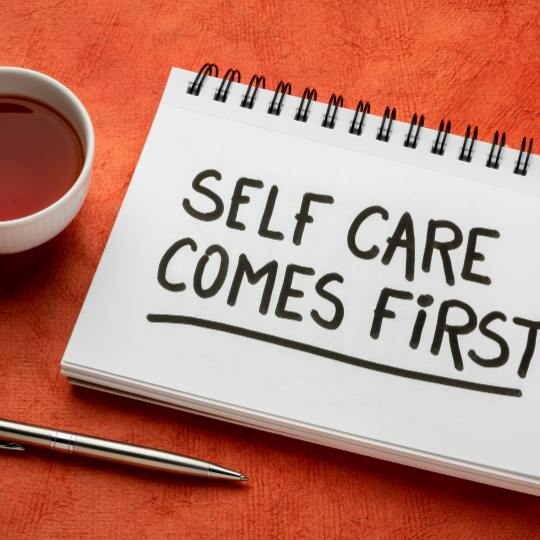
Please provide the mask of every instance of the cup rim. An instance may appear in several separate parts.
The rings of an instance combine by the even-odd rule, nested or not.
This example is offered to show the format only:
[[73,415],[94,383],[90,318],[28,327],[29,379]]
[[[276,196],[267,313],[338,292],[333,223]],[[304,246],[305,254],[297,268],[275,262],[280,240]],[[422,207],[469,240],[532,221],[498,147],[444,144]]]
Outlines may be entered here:
[[46,208],[28,216],[13,220],[5,221],[0,221],[0,229],[10,228],[28,224],[39,220],[53,213],[62,206],[77,192],[84,182],[91,170],[93,159],[95,143],[94,130],[91,120],[86,110],[74,93],[61,83],[53,78],[33,70],[16,67],[0,67],[0,77],[3,73],[10,72],[19,72],[40,79],[68,97],[73,103],[81,115],[85,124],[88,126],[88,140],[86,146],[85,160],[81,171],[77,179],[73,185],[62,197]]

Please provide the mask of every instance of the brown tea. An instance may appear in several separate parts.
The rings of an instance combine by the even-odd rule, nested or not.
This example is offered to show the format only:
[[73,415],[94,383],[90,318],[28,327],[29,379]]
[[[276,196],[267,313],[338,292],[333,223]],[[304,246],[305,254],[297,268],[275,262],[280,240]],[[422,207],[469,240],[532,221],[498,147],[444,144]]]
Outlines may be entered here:
[[81,142],[75,130],[62,115],[47,105],[24,97],[0,95],[0,222],[18,219],[34,214],[46,208],[64,196],[74,184],[81,173],[84,161],[84,154]]

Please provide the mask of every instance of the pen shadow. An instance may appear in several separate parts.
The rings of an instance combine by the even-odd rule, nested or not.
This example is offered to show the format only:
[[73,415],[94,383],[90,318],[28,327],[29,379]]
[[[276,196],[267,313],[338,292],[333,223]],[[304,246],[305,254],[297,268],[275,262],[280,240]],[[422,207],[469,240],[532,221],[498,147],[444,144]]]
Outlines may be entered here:
[[[101,417],[105,422],[112,419],[114,424],[121,417],[135,421],[137,425],[150,425],[160,423],[157,428],[160,433],[168,429],[174,433],[179,423],[189,429],[190,425],[196,427],[198,438],[211,438],[217,436],[213,424],[222,425],[222,422],[154,404],[145,402],[92,389],[71,385],[71,392],[75,408],[87,418]],[[131,478],[144,479],[151,483],[167,483],[176,485],[180,482],[194,486],[217,486],[221,489],[236,490],[249,488],[249,482],[192,477],[144,469],[87,458],[70,456],[61,456],[53,454],[57,457],[64,457],[84,461],[88,467],[102,471],[121,472]],[[158,443],[155,448],[177,453],[188,453],[172,448],[166,448]],[[207,456],[195,455],[191,457],[210,461],[214,461]],[[151,446],[147,443],[137,441],[128,441],[143,446]],[[218,462],[218,464],[228,468],[228,464]],[[95,436],[108,437],[104,433]]]
[[143,482],[147,485],[161,488],[180,486],[203,489],[214,488],[223,489],[230,492],[235,492],[249,488],[248,482],[201,478],[149,470],[126,465],[66,454],[52,453],[48,450],[27,446],[24,452],[13,452],[10,456],[16,458],[15,454],[26,459],[38,459],[47,462],[49,466],[67,467],[76,471],[77,476],[80,477],[80,472],[92,475],[94,479],[108,477],[116,482],[124,479],[130,484]]

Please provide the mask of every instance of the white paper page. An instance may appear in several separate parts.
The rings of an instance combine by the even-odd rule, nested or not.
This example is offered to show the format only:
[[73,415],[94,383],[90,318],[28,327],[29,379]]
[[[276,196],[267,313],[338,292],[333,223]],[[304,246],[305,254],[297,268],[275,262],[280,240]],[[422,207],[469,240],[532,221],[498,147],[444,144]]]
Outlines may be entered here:
[[[342,122],[332,131],[318,126],[326,106],[314,103],[308,125],[290,120],[298,101],[290,97],[281,117],[265,115],[269,93],[261,93],[256,110],[243,110],[237,105],[246,88],[235,84],[225,105],[211,100],[217,81],[211,78],[199,98],[184,93],[193,75],[175,69],[62,363],[65,371],[85,370],[225,407],[320,430],[397,446],[538,477],[540,441],[535,421],[540,410],[540,353],[535,350],[524,378],[518,374],[528,342],[529,328],[514,323],[515,318],[538,321],[540,246],[535,233],[540,230],[540,199],[533,194],[538,176],[534,159],[526,178],[511,174],[517,153],[507,149],[499,172],[484,167],[488,145],[478,144],[473,164],[456,160],[461,139],[452,137],[444,157],[430,155],[431,135],[422,137],[417,151],[402,148],[406,125],[396,123],[390,144],[374,140],[378,119],[369,117],[361,139],[348,134],[347,110],[340,112]],[[434,248],[429,273],[422,269],[430,220],[454,224],[462,235],[461,246],[448,252],[456,284],[448,285],[440,250]],[[245,254],[255,273],[269,263],[277,269],[266,314],[259,313],[267,276],[251,285],[244,274],[234,306],[231,291],[241,256]],[[473,327],[457,337],[462,363],[451,351],[449,333],[443,330],[439,354],[432,353],[442,302],[464,302],[474,313],[467,314],[462,307],[449,307],[446,325]],[[400,220],[408,212],[414,232],[414,249],[397,246],[389,264],[381,263]],[[413,299],[389,298],[386,309],[395,312],[396,318],[382,317],[378,339],[374,311],[385,288],[409,294]],[[205,266],[197,294],[194,276],[204,265],[205,250],[216,244],[229,261],[223,282],[208,291],[218,276],[220,253],[213,252]],[[378,253],[370,260],[356,256],[348,244],[352,224],[361,212],[374,207],[382,209],[366,218],[352,238],[358,250],[365,252],[377,245]],[[183,282],[186,290],[171,291],[158,282],[158,269],[171,245],[188,238],[193,243],[178,249],[166,268],[167,288]],[[421,295],[432,297],[417,350],[409,345],[420,307],[417,302]],[[267,230],[284,235],[282,241],[258,234],[273,185],[279,188]],[[504,356],[505,342],[510,354],[501,367],[485,367],[469,358],[470,349],[484,360]],[[311,202],[300,242],[301,207],[307,193],[327,197],[326,202]],[[222,213],[210,197],[193,189],[194,178],[209,170],[201,184],[223,205]],[[245,186],[235,213],[232,197],[241,178],[259,181],[258,186]],[[440,227],[435,235],[436,242],[451,242],[456,233]],[[473,230],[478,236],[469,269],[464,263]],[[286,296],[286,269],[292,277],[291,288],[303,291],[304,297]],[[186,210],[186,202],[208,220],[197,219]],[[343,319],[335,318],[337,304],[343,304]],[[489,276],[490,284],[477,283],[475,276]],[[331,330],[315,320],[335,321]],[[321,277],[335,278],[321,288]]]

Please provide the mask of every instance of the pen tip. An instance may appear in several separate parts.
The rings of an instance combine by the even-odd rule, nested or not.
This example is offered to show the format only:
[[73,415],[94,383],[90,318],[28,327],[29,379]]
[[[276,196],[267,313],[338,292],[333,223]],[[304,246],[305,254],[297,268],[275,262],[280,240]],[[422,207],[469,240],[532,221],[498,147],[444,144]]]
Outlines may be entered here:
[[245,476],[241,476],[240,479],[242,481],[248,481],[249,479],[249,478]]

